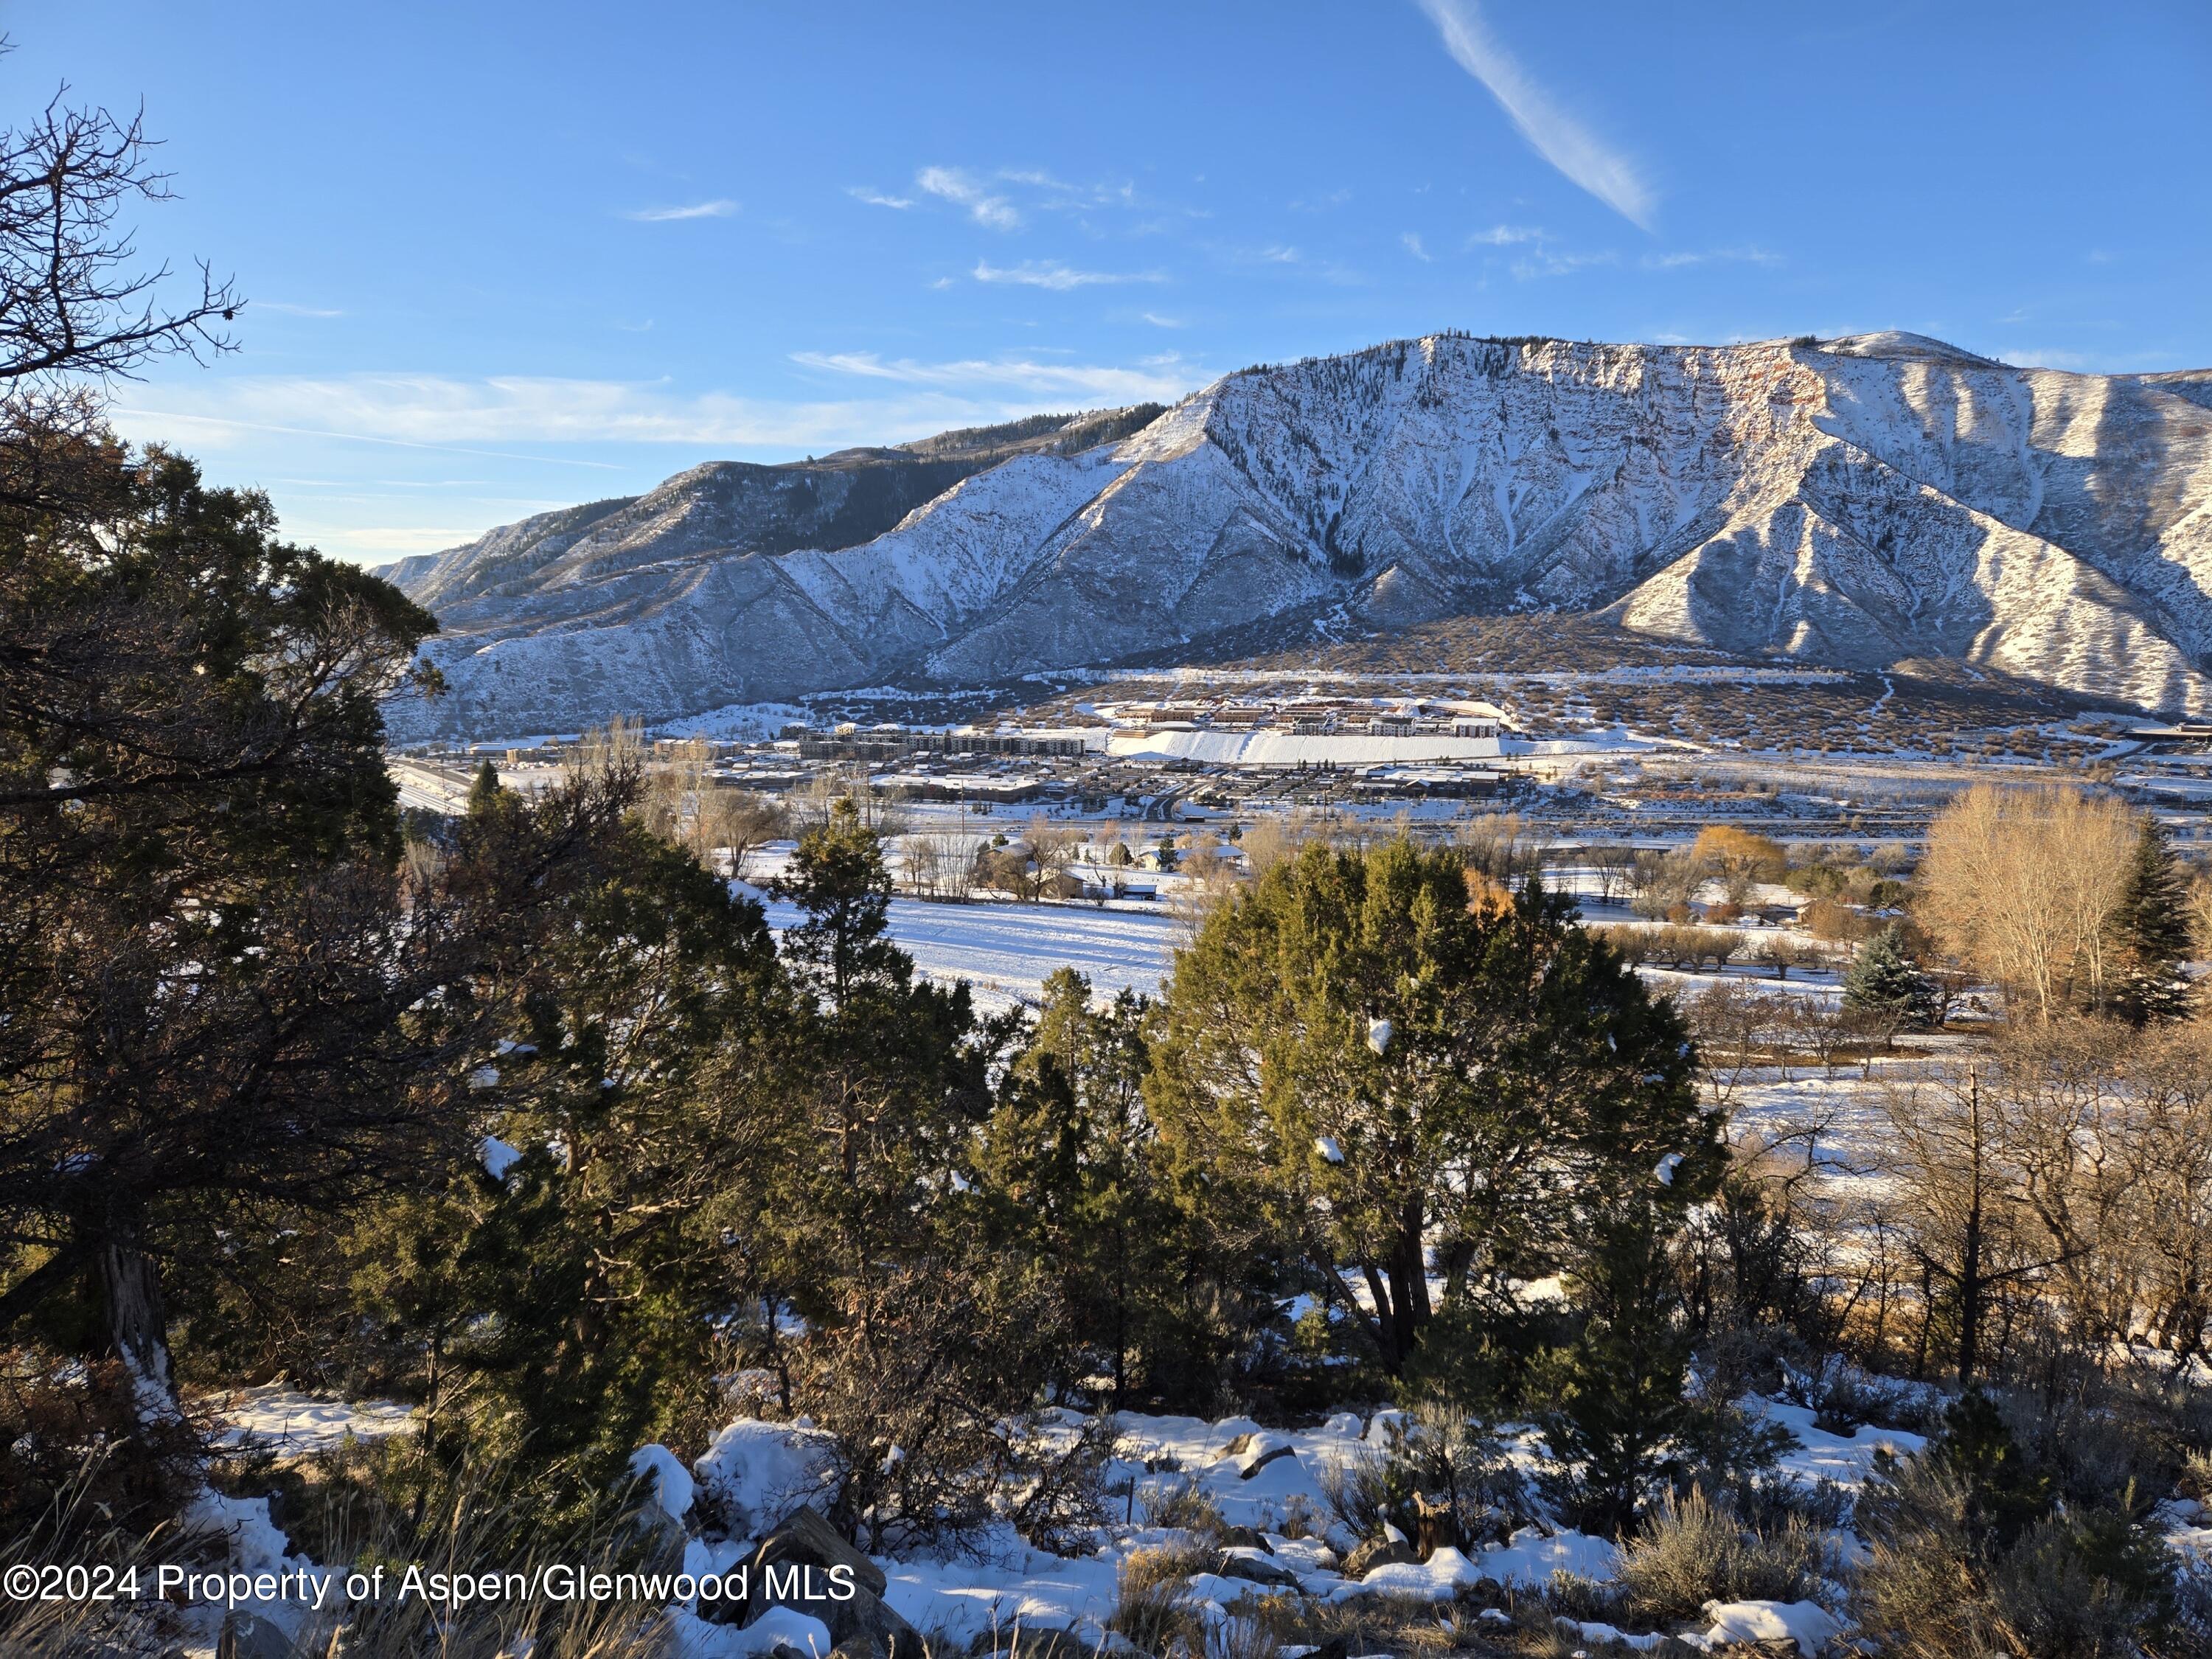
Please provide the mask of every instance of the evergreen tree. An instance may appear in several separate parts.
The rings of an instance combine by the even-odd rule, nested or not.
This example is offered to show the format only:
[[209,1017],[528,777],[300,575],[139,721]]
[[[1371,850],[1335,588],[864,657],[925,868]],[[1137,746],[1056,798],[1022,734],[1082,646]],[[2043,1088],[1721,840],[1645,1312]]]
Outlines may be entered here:
[[2136,1026],[2185,1017],[2191,1000],[2191,984],[2179,967],[2191,955],[2192,941],[2185,878],[2156,821],[2145,816],[2138,833],[2122,899],[2106,926],[2118,959],[2117,986],[2111,998],[2111,1011]]
[[893,881],[877,832],[865,822],[850,797],[834,802],[826,823],[801,836],[788,875],[777,884],[778,895],[796,903],[805,912],[805,921],[787,932],[783,946],[796,969],[833,1011],[843,1010],[859,996],[903,988],[911,977],[911,963],[886,936]]
[[444,1066],[468,1039],[469,984],[497,945],[479,896],[425,892],[403,913],[396,791],[384,769],[379,698],[403,684],[432,619],[385,581],[281,540],[265,498],[207,488],[187,460],[93,445],[73,460],[98,511],[85,520],[0,504],[0,1319],[98,1308],[104,1333],[72,1337],[116,1353],[158,1389],[169,1382],[165,1282],[176,1261],[221,1260],[220,1233],[259,1237],[274,1212],[329,1216],[416,1168],[457,1115],[458,1073]]
[[1929,1023],[1936,1001],[1934,986],[1909,954],[1902,926],[1892,921],[1862,945],[1845,975],[1843,987],[1843,1006],[1873,1021],[1881,1028],[1885,1044],[1893,1040],[1897,1031],[1906,1025]]
[[[528,1457],[558,1502],[603,1490],[639,1443],[696,1437],[714,1408],[715,1340],[733,1310],[776,1300],[775,1171],[798,1155],[787,1109],[794,998],[758,906],[646,828],[636,811],[582,827],[556,900],[534,927],[514,969],[490,987],[497,1017],[469,1078],[477,1141],[438,1190],[404,1193],[369,1213],[347,1241],[357,1304],[386,1354],[410,1360],[430,1443],[448,1456],[465,1445]],[[455,827],[455,865],[500,860],[513,840],[548,833],[578,795],[607,792],[634,808],[634,772],[605,780],[585,776],[527,801],[503,791]]]
[[[1362,853],[1314,844],[1210,916],[1169,984],[1147,1094],[1168,1148],[1209,1215],[1254,1232],[1304,1265],[1310,1287],[1366,1328],[1386,1369],[1401,1373],[1433,1316],[1431,1261],[1442,1271],[1443,1300],[1512,1310],[1518,1282],[1571,1267],[1589,1243],[1588,1213],[1629,1192],[1655,1193],[1672,1225],[1709,1188],[1721,1162],[1711,1122],[1697,1110],[1694,1053],[1673,1005],[1656,1000],[1607,945],[1577,924],[1572,901],[1531,882],[1517,894],[1473,881],[1456,852],[1422,850],[1405,839]],[[1365,1306],[1349,1296],[1343,1267],[1366,1280]]]
[[1057,1270],[1072,1322],[1070,1345],[1059,1359],[1061,1381],[1073,1385],[1100,1373],[1111,1378],[1110,1409],[1121,1410],[1136,1401],[1186,1402],[1191,1395],[1192,1333],[1173,1304],[1187,1229],[1159,1170],[1154,1134],[1140,1099],[1152,1004],[1127,989],[1101,1006],[1093,1006],[1091,982],[1072,969],[1060,969],[1044,982],[1044,1003],[1029,1043],[1008,1070],[976,1154],[978,1185],[994,1243],[1025,1250]]
[[502,799],[503,788],[495,763],[488,757],[480,764],[474,776],[466,800],[465,809],[469,815],[479,817],[495,809]]
[[947,988],[915,979],[912,960],[887,935],[891,881],[878,836],[849,799],[836,802],[826,823],[803,836],[780,893],[803,907],[804,919],[783,934],[783,950],[801,992],[792,1040],[808,1058],[788,1107],[811,1131],[819,1154],[791,1172],[784,1216],[794,1301],[811,1316],[844,1317],[888,1294],[896,1260],[927,1252],[935,1240],[944,1198],[969,1154],[973,1133],[990,1112],[989,1068],[1014,1024],[979,1027],[965,982]]
[[1579,1326],[1570,1342],[1542,1357],[1534,1368],[1531,1393],[1547,1403],[1536,1413],[1552,1462],[1542,1482],[1553,1500],[1580,1528],[1601,1536],[1616,1536],[1631,1528],[1646,1498],[1681,1468],[1680,1443],[1693,1411],[1684,1393],[1692,1341],[1673,1291],[1663,1214],[1653,1206],[1630,1201],[1592,1218],[1592,1243],[1568,1281]]

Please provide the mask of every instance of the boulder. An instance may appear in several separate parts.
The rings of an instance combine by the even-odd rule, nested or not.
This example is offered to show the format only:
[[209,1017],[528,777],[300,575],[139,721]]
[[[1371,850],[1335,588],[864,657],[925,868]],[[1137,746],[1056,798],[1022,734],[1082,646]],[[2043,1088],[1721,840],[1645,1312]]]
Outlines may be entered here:
[[1231,1526],[1224,1528],[1220,1534],[1220,1542],[1225,1547],[1237,1547],[1256,1548],[1270,1555],[1275,1553],[1264,1534],[1255,1528],[1243,1526]]
[[1218,1569],[1221,1577],[1269,1587],[1297,1589],[1302,1586],[1297,1575],[1288,1568],[1259,1558],[1256,1554],[1231,1552],[1226,1554]]
[[[921,1659],[922,1646],[919,1633],[882,1600],[888,1582],[883,1570],[845,1539],[813,1507],[802,1505],[757,1546],[746,1565],[750,1597],[735,1622],[750,1626],[774,1607],[783,1606],[822,1621],[835,1647],[849,1659]],[[786,1589],[772,1594],[767,1569],[780,1569],[779,1577],[801,1568],[801,1584],[826,1593],[833,1568],[849,1568],[854,1593],[842,1601],[822,1592],[811,1595]],[[708,1617],[708,1604],[702,1602],[702,1617]]]
[[813,1565],[823,1571],[841,1565],[850,1568],[855,1583],[872,1595],[880,1597],[888,1587],[886,1576],[878,1565],[848,1540],[811,1505],[801,1505],[759,1544],[750,1561],[756,1586],[763,1566],[793,1561]]
[[1363,1542],[1344,1560],[1342,1576],[1348,1580],[1360,1580],[1375,1569],[1387,1565],[1414,1564],[1418,1559],[1410,1546],[1402,1540],[1374,1539]]
[[291,1638],[275,1622],[249,1612],[234,1610],[226,1616],[216,1650],[219,1659],[289,1659],[294,1650]]

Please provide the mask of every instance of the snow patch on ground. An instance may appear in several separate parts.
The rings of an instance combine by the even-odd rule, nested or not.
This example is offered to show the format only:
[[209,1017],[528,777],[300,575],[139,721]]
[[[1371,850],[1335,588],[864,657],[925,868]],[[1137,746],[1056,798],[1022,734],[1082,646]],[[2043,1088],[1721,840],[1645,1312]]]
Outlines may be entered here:
[[374,1439],[404,1431],[415,1425],[414,1408],[401,1402],[385,1401],[349,1401],[308,1395],[276,1384],[240,1389],[210,1401],[227,1426],[216,1441],[223,1447],[268,1449],[285,1456],[331,1451],[336,1449],[349,1436],[357,1440]]

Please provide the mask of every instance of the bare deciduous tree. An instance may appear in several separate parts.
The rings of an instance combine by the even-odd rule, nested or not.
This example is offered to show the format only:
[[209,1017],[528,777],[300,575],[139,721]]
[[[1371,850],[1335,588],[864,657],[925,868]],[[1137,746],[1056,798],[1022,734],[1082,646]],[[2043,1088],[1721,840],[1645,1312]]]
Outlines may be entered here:
[[1921,875],[1926,924],[1945,949],[1971,962],[2048,1023],[2079,998],[2100,1000],[2109,965],[2106,925],[2122,897],[2138,824],[2125,805],[2068,788],[2002,789],[1980,785],[1962,794],[1932,825]]
[[1981,1373],[1985,1321],[1999,1292],[2046,1270],[2052,1263],[2033,1227],[2023,1174],[2014,1157],[2001,1091],[1987,1086],[1978,1066],[1963,1074],[1929,1077],[1887,1088],[1880,1096],[1887,1140],[1885,1162],[1896,1185],[1893,1212],[1906,1247],[1920,1267],[1923,1283],[1920,1350],[1924,1358],[1938,1314],[1948,1312],[1958,1382],[1971,1385]]
[[125,214],[135,204],[161,202],[172,197],[168,177],[155,169],[140,118],[119,119],[104,110],[69,108],[58,94],[34,120],[0,134],[0,500],[18,506],[97,510],[83,490],[100,470],[86,466],[85,450],[106,446],[103,400],[83,383],[130,376],[155,358],[179,355],[198,357],[231,348],[220,325],[233,319],[243,302],[203,264],[196,297],[173,307],[162,302],[171,270],[138,264]]

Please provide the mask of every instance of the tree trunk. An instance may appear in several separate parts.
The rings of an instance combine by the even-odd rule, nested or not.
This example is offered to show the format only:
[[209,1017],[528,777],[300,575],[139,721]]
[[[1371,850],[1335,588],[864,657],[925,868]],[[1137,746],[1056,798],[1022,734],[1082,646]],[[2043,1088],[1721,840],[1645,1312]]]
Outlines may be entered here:
[[166,1314],[156,1264],[144,1251],[134,1231],[113,1237],[100,1249],[99,1258],[112,1347],[138,1382],[141,1412],[175,1407],[176,1398],[166,1341]]
[[1400,1376],[1431,1314],[1422,1229],[1424,1205],[1418,1196],[1407,1203],[1388,1267],[1390,1307],[1385,1324],[1386,1346],[1385,1364],[1390,1376]]
[[1960,1321],[1957,1379],[1962,1389],[1972,1383],[1977,1368],[1984,1285],[1981,1272],[1983,1218],[1978,1191],[1966,1218],[1960,1276]]

